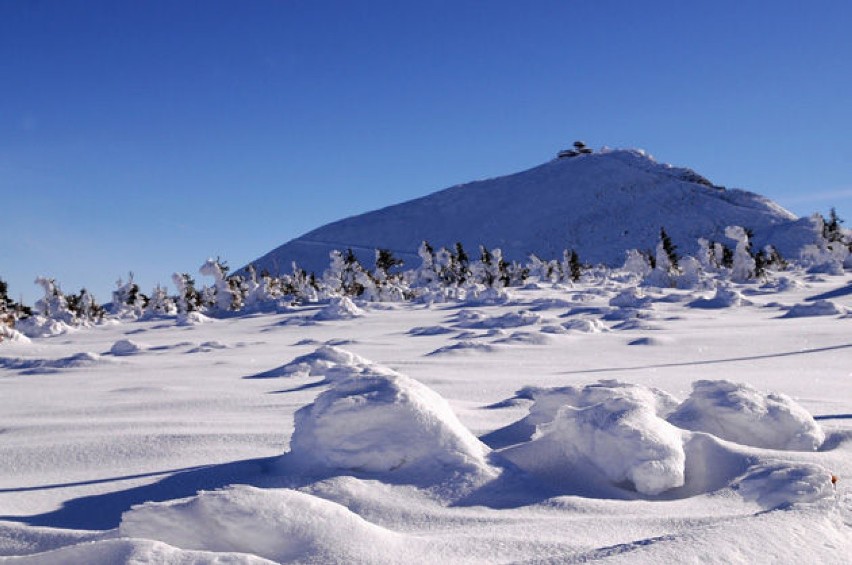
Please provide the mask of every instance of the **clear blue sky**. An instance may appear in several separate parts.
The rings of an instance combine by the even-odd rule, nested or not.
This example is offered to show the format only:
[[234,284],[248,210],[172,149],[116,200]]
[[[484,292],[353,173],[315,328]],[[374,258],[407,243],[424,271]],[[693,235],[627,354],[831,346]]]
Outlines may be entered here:
[[850,1],[471,1],[163,1],[23,0],[0,2],[0,276],[30,303],[39,295],[31,281],[38,275],[55,276],[67,293],[86,286],[106,303],[115,280],[132,269],[145,292],[178,270],[194,272],[208,256],[222,256],[235,268],[288,240],[329,221],[417,197],[460,182],[515,172],[542,163],[577,138],[593,146],[642,147],[664,162],[691,167],[719,184],[762,192],[801,216],[833,206],[852,224],[852,10]]

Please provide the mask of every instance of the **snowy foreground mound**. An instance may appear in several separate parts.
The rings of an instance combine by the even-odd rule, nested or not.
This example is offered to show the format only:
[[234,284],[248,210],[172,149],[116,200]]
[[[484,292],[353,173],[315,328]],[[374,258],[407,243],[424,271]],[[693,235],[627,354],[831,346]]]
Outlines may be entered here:
[[452,473],[492,473],[486,460],[489,449],[461,424],[445,400],[436,393],[418,382],[387,368],[368,363],[356,356],[349,356],[328,348],[320,348],[314,357],[334,357],[347,363],[334,367],[335,380],[331,388],[320,394],[313,403],[298,410],[295,415],[295,428],[291,441],[291,453],[300,460],[316,467],[382,473],[396,472],[414,474],[422,481]]
[[278,562],[310,560],[314,562],[341,562],[352,559],[376,561],[387,552],[393,552],[401,540],[400,536],[366,521],[343,506],[321,498],[289,489],[262,489],[246,486],[234,486],[219,491],[202,493],[192,498],[161,503],[147,503],[124,514],[119,531],[121,535],[132,538],[154,539],[182,549],[254,554]]
[[693,393],[669,418],[670,422],[682,428],[710,433],[720,438],[746,445],[770,449],[811,451],[816,449],[825,441],[825,434],[809,413],[790,398],[782,394],[764,394],[745,384],[738,384],[726,381],[712,381],[702,380],[693,384]]

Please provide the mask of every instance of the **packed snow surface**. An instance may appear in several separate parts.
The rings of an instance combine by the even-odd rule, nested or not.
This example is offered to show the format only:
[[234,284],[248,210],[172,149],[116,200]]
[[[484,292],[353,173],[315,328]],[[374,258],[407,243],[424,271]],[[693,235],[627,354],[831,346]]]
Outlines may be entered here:
[[[692,286],[651,287],[640,273],[587,274],[576,283],[536,281],[519,288],[478,290],[448,297],[432,289],[413,302],[379,303],[337,298],[222,318],[165,315],[152,319],[123,319],[71,330],[36,321],[32,338],[0,341],[0,562],[36,564],[192,563],[586,563],[848,563],[852,550],[852,357],[849,274],[811,273],[795,268],[766,280],[738,283],[709,277]],[[725,198],[761,209],[750,196],[727,194]],[[552,164],[535,174],[558,176],[561,164]],[[657,164],[647,163],[635,175],[657,174]],[[670,171],[670,189],[683,181],[679,171]]]

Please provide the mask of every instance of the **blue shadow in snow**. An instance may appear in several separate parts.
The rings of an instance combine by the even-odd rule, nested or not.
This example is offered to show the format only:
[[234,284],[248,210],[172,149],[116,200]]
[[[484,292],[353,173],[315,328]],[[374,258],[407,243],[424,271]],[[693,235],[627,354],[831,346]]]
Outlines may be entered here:
[[[118,491],[82,497],[67,501],[58,510],[30,516],[0,516],[0,520],[23,523],[31,526],[91,530],[105,530],[118,527],[123,513],[135,505],[150,501],[158,502],[193,496],[200,490],[212,490],[236,483],[251,484],[262,482],[268,474],[275,457],[237,461],[229,463],[175,470],[174,473],[155,483]],[[158,472],[74,483],[47,485],[4,490],[0,492],[24,492],[103,483],[158,475],[172,471]]]

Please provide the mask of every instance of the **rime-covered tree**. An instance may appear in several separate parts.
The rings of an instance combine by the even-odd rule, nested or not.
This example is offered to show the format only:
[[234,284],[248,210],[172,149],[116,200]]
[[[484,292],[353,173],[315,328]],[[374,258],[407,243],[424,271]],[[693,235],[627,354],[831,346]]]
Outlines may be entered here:
[[120,277],[116,283],[117,288],[112,294],[112,304],[111,313],[117,316],[135,318],[141,316],[148,301],[148,297],[142,293],[138,285],[134,281],[133,271],[128,274],[128,281],[124,283]]
[[179,314],[183,314],[200,310],[201,306],[201,296],[199,292],[195,287],[195,280],[187,273],[173,273],[172,280],[177,290],[176,306]]
[[750,251],[751,245],[749,235],[749,231],[739,226],[728,226],[725,231],[725,235],[736,242],[736,247],[733,253],[731,276],[732,280],[736,282],[745,282],[753,278],[755,273],[755,261]]
[[215,259],[209,258],[200,268],[199,273],[204,276],[214,277],[214,285],[212,292],[208,292],[207,296],[203,296],[204,300],[217,309],[223,311],[237,311],[243,308],[245,293],[242,283],[242,277],[235,276],[227,277],[229,268],[226,262],[222,261],[218,257]]

